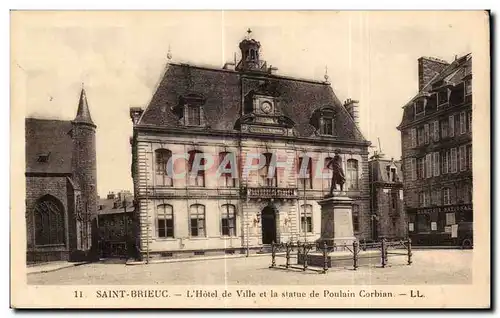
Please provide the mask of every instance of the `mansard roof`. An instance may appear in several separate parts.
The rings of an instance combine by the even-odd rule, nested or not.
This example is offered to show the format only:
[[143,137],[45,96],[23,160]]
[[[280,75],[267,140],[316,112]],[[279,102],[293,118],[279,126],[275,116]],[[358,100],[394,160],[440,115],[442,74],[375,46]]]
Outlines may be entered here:
[[341,140],[366,141],[351,117],[333,91],[330,85],[323,82],[287,77],[269,73],[252,74],[230,70],[202,67],[185,64],[170,63],[167,67],[161,80],[150,102],[138,122],[136,127],[156,127],[184,129],[193,129],[193,127],[184,127],[180,121],[174,110],[179,102],[179,98],[191,94],[195,94],[205,97],[204,108],[207,124],[205,129],[217,131],[235,132],[235,124],[242,115],[242,100],[249,93],[261,92],[262,87],[270,87],[279,100],[279,106],[282,114],[292,120],[295,124],[294,128],[298,137],[309,137],[314,135],[315,129],[309,122],[312,115],[316,109],[329,105],[335,110],[335,119],[337,138]]
[[418,99],[424,97],[430,97],[434,93],[446,87],[452,88],[463,82],[465,77],[471,76],[472,64],[472,57],[471,52],[461,57],[457,58],[431,80],[407,103],[402,107],[404,108],[402,121],[399,127],[403,126],[411,122],[414,118],[413,113],[414,115],[413,103]]

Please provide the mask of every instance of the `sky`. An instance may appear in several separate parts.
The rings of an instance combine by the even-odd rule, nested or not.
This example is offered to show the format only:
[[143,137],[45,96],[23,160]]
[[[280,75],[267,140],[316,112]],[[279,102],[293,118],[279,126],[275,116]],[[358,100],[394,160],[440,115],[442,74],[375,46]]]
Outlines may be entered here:
[[278,68],[277,74],[323,81],[326,65],[331,86],[341,101],[350,98],[359,100],[360,126],[363,134],[378,150],[379,144],[387,158],[401,158],[400,132],[396,128],[401,120],[402,108],[418,91],[417,59],[422,56],[431,56],[450,61],[471,51],[471,44],[474,40],[474,29],[470,28],[468,12],[434,12],[430,11],[408,12],[357,12],[353,11],[287,12],[196,11],[112,12],[32,12],[18,13],[12,17],[12,67],[22,75],[18,84],[24,93],[20,107],[24,108],[24,116],[70,120],[75,116],[82,82],[85,88],[92,117],[97,126],[97,162],[98,194],[104,197],[109,191],[132,190],[132,181],[130,173],[132,124],[129,114],[129,107],[147,107],[166,65],[169,48],[172,55],[172,62],[217,67],[240,57],[238,45],[249,27],[253,30],[252,36],[261,43],[261,59]]

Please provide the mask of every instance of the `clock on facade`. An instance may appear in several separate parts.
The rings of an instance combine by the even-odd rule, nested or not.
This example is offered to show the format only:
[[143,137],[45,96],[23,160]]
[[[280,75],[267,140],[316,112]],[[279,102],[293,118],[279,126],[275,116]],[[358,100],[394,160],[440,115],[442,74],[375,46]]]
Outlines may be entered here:
[[265,101],[261,103],[261,109],[264,113],[268,113],[271,112],[272,108],[272,104],[270,102],[266,101]]

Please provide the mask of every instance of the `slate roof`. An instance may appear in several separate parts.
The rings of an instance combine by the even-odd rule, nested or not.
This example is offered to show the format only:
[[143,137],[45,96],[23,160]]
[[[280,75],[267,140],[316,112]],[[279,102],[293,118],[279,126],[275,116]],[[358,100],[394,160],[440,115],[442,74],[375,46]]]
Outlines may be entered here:
[[[192,127],[184,127],[173,110],[179,103],[179,97],[191,94],[196,94],[205,97],[204,110],[208,129],[216,131],[237,132],[234,128],[237,121],[241,116],[242,98],[253,89],[257,88],[260,79],[248,79],[246,73],[236,71],[170,63],[167,67],[163,76],[148,106],[137,123],[137,127],[159,127],[197,129]],[[268,73],[262,73],[257,76],[262,80],[268,81],[280,98],[279,106],[283,114],[295,122],[295,130],[298,137],[309,137],[313,135],[315,130],[309,122],[314,111],[325,106],[332,106],[336,111],[336,120],[337,138],[343,140],[366,141],[351,117],[334,93],[330,85],[321,82],[297,79]]]
[[[71,166],[73,143],[71,135],[72,126],[71,121],[53,120],[30,118],[26,118],[25,122],[26,168],[26,173],[72,173]],[[39,155],[48,155],[48,162],[39,162]]]
[[[456,59],[446,67],[428,83],[423,88],[420,92],[419,92],[404,106],[403,119],[400,126],[407,124],[413,120],[413,102],[418,98],[424,96],[429,96],[440,88],[447,85],[453,88],[456,85],[461,83],[464,79],[464,77],[470,76],[472,71],[472,56],[470,52],[468,54]],[[454,93],[452,89],[452,97]]]
[[[104,199],[99,199],[99,203],[98,212],[99,215],[107,214],[120,213],[124,213],[125,211],[123,207],[123,202],[119,202],[118,198],[112,199],[108,199],[102,198]],[[126,196],[126,211],[131,213],[134,209],[134,197],[133,195],[130,195]],[[114,208],[114,202],[117,202],[118,206]]]
[[397,182],[403,182],[403,174],[401,168],[401,161],[394,161],[387,159],[375,159],[370,161],[369,166],[370,164],[370,180],[373,182],[385,182],[389,183],[394,182],[388,178],[386,167],[391,166],[393,163],[396,168],[396,173],[398,180]]

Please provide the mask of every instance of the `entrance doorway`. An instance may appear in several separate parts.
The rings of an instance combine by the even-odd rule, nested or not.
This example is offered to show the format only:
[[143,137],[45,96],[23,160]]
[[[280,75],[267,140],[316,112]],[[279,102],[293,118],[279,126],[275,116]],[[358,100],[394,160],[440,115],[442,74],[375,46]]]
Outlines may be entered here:
[[277,242],[276,231],[276,210],[272,207],[268,206],[263,209],[261,217],[262,235],[262,244],[270,244],[273,242]]

